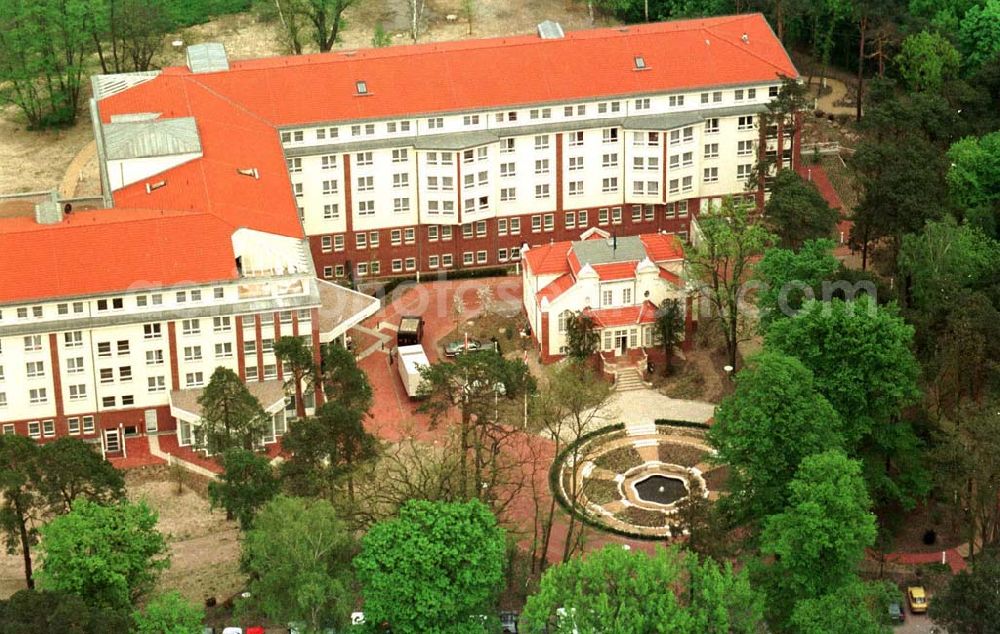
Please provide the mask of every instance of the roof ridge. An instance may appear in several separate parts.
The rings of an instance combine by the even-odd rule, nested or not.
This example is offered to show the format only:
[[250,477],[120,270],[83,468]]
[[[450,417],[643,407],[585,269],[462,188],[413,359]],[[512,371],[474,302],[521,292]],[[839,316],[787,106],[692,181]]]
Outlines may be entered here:
[[[566,37],[546,40],[529,33],[501,36],[407,44],[402,46],[349,48],[299,55],[281,55],[233,60],[230,69],[216,73],[202,73],[208,75],[246,71],[259,71],[277,68],[288,68],[330,63],[348,63],[363,60],[382,59],[398,57],[413,57],[439,53],[445,50],[504,48],[535,45],[541,43],[557,43],[581,38],[576,36],[586,34],[586,39],[623,38],[630,34],[641,34],[696,31],[710,28],[705,22],[718,25],[746,20],[762,13],[753,13],[659,21],[650,23],[613,25],[604,27],[579,29],[566,32]],[[240,63],[263,62],[262,66],[240,67]],[[663,25],[685,25],[662,29],[653,28]],[[369,53],[360,59],[356,57],[357,52]],[[282,65],[276,62],[283,58],[290,61]],[[183,73],[182,77],[195,77],[194,73]]]

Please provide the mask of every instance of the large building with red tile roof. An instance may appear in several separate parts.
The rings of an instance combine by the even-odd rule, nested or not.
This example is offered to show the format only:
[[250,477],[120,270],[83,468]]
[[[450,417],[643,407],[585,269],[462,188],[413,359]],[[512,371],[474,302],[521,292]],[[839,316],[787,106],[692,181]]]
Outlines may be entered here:
[[[332,282],[517,264],[523,248],[572,241],[596,227],[622,237],[668,233],[686,239],[692,217],[723,196],[744,192],[755,161],[764,154],[789,167],[798,165],[798,121],[761,128],[760,117],[786,77],[797,78],[796,69],[761,14],[749,14],[563,33],[555,23],[542,24],[537,35],[232,61],[218,43],[188,46],[186,65],[152,72],[94,77],[90,108],[101,170],[103,210],[66,210],[54,203],[40,203],[36,217],[0,218],[0,364],[7,376],[0,388],[0,419],[5,431],[43,438],[69,433],[96,439],[111,453],[135,433],[178,432],[183,443],[193,440],[190,411],[171,407],[171,393],[202,387],[216,364],[232,367],[247,381],[281,381],[284,375],[272,352],[273,340],[291,334],[319,342],[373,309]],[[608,283],[632,274],[617,262],[588,266]],[[608,323],[649,317],[642,309],[638,313],[597,315]],[[676,273],[662,268],[656,279],[674,284]],[[326,300],[345,304],[327,311]]]
[[567,329],[569,321],[582,314],[592,319],[602,355],[613,358],[656,347],[655,325],[658,309],[665,299],[677,299],[686,312],[692,310],[684,280],[684,251],[676,235],[658,233],[619,237],[597,229],[590,229],[577,242],[563,241],[528,248],[523,254],[523,302],[533,336],[543,360],[550,361],[567,355]]

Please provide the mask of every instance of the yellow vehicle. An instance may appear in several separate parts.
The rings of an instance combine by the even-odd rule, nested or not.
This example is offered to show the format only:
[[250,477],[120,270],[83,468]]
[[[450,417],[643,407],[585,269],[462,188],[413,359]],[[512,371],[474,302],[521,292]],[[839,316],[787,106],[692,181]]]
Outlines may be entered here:
[[927,612],[928,604],[926,595],[923,586],[911,586],[907,588],[907,597],[911,612],[915,614]]

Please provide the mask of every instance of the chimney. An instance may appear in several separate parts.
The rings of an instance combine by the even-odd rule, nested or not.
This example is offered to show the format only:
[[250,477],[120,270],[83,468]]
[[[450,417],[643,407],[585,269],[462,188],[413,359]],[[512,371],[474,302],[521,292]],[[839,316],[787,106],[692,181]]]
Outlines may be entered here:
[[53,200],[48,200],[35,204],[35,218],[37,223],[46,225],[57,224],[63,220],[63,210],[59,203]]

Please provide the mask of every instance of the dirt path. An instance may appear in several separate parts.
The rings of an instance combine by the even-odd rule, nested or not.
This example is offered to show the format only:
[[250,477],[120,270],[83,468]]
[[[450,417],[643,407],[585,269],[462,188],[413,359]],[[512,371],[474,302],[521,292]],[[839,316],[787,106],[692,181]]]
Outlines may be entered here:
[[816,96],[820,89],[820,78],[814,77],[809,87],[809,94],[815,99],[816,109],[821,110],[826,113],[833,114],[843,114],[856,115],[855,107],[851,106],[835,105],[843,100],[849,92],[845,83],[838,79],[828,77],[825,81],[827,86],[831,89],[829,93]]
[[[143,500],[159,514],[158,529],[167,536],[172,566],[161,576],[157,590],[177,590],[190,600],[200,603],[206,598],[214,596],[222,600],[244,589],[244,577],[239,570],[239,533],[235,522],[226,522],[224,512],[211,510],[208,501],[187,487],[178,496],[175,483],[171,482],[166,468],[162,468],[159,473],[152,476],[133,471],[127,472],[128,498],[133,501]],[[3,551],[0,555],[0,598],[6,598],[24,587],[22,559],[19,554],[11,555]]]

